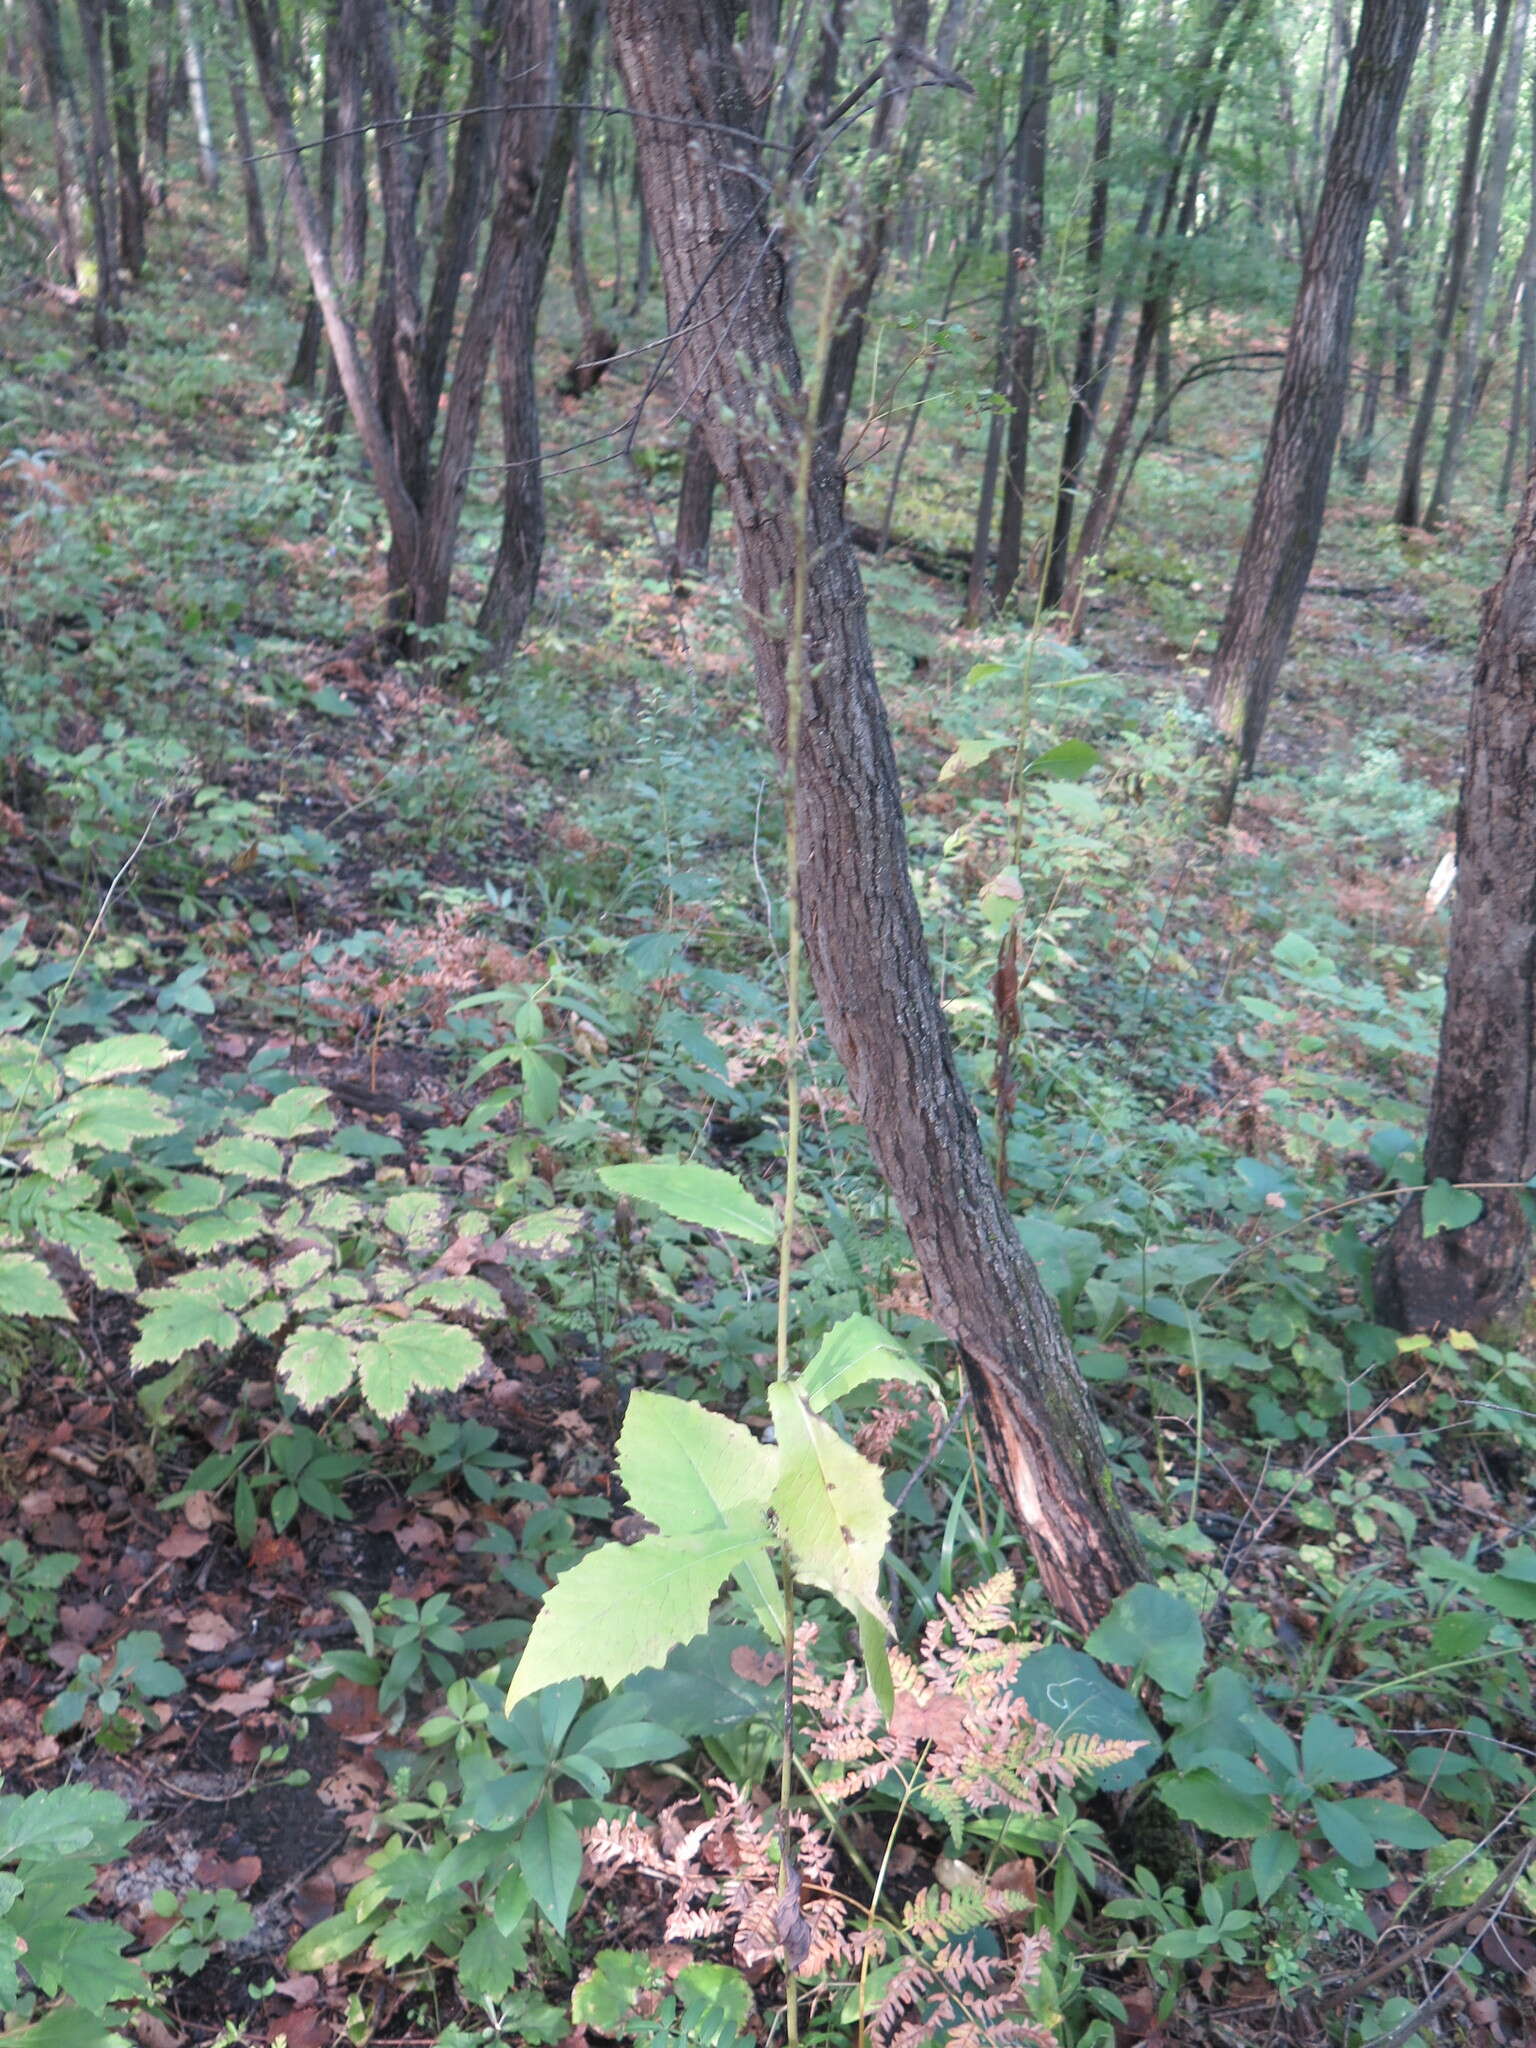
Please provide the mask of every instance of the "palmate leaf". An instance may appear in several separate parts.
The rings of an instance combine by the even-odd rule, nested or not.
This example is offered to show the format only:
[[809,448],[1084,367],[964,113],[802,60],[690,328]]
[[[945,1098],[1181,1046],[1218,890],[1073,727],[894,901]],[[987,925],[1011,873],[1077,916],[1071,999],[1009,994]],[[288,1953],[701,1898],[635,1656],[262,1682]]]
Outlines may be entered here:
[[221,1350],[231,1349],[240,1337],[240,1325],[236,1317],[210,1296],[183,1290],[157,1290],[170,1296],[149,1309],[142,1323],[139,1337],[129,1355],[134,1369],[175,1361],[206,1342]]
[[0,1314],[35,1317],[53,1316],[73,1320],[71,1310],[61,1288],[42,1260],[21,1252],[0,1252]]
[[346,1338],[334,1330],[307,1326],[294,1333],[283,1350],[278,1369],[285,1388],[306,1408],[316,1408],[338,1398],[350,1386],[354,1371],[353,1348]]
[[65,1053],[59,1063],[62,1073],[74,1083],[95,1083],[114,1078],[157,1070],[186,1057],[184,1052],[173,1047],[158,1033],[132,1033],[83,1043]]
[[559,1579],[542,1604],[507,1695],[507,1711],[543,1687],[573,1677],[596,1678],[612,1686],[633,1673],[663,1663],[673,1647],[705,1631],[711,1606],[726,1576],[763,1541],[761,1526],[754,1518],[745,1525],[676,1536],[651,1535],[631,1547],[611,1543],[589,1553]]
[[467,1330],[419,1314],[407,1321],[379,1326],[377,1336],[359,1345],[356,1352],[359,1381],[363,1397],[376,1414],[390,1421],[404,1412],[415,1390],[451,1390],[461,1385],[484,1362],[484,1350]]
[[865,1611],[885,1624],[885,1611],[879,1593],[879,1573],[888,1540],[892,1511],[884,1492],[881,1472],[815,1414],[798,1388],[790,1382],[777,1382],[767,1390],[780,1450],[780,1472],[772,1503],[798,1577],[829,1591],[856,1616]]

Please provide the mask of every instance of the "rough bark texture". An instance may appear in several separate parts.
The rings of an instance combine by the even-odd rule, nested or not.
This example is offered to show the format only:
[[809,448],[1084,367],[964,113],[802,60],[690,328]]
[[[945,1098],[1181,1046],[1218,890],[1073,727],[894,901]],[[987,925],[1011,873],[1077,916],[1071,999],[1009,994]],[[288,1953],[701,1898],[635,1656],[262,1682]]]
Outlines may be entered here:
[[676,375],[702,430],[734,512],[741,586],[766,728],[782,759],[787,745],[786,623],[803,547],[806,571],[808,661],[797,775],[800,886],[807,950],[829,1035],[924,1272],[935,1316],[961,1350],[997,1481],[1032,1547],[1048,1596],[1074,1624],[1089,1625],[1142,1572],[1136,1544],[1113,1501],[1097,1422],[1059,1319],[998,1196],[933,982],[910,873],[896,766],[873,666],[859,574],[841,513],[841,483],[829,445],[817,436],[807,534],[796,534],[792,476],[808,425],[807,400],[785,310],[785,253],[765,223],[759,150],[741,132],[752,118],[731,42],[734,9],[715,0],[609,0],[615,56],[636,113],[636,140],[677,349]]
[[1012,335],[1006,390],[1010,410],[1002,484],[1002,501],[993,598],[1000,611],[1013,596],[1021,565],[1024,502],[1037,357],[1041,342],[1039,273],[1045,247],[1045,199],[1051,46],[1048,32],[1033,37],[1026,55],[1021,84],[1019,155],[1016,173],[1018,228],[1012,259],[1018,266],[1021,304]]
[[1351,331],[1369,224],[1427,12],[1428,0],[1365,0],[1303,271],[1258,491],[1207,687],[1207,702],[1233,750],[1222,813],[1229,816],[1239,772],[1251,772],[1317,546],[1348,389]]
[[707,571],[713,510],[717,478],[701,428],[692,427],[685,454],[678,496],[670,572],[675,580]]
[[[1458,816],[1456,894],[1451,923],[1446,1002],[1426,1146],[1424,1179],[1454,1183],[1525,1182],[1536,1172],[1536,474],[1532,468],[1503,579],[1487,599],[1472,689],[1467,755]],[[1525,1304],[1530,1280],[1531,1230],[1517,1192],[1487,1189],[1480,1217],[1463,1228],[1423,1238],[1420,1197],[1408,1199],[1377,1263],[1377,1315],[1402,1330],[1465,1328],[1477,1333],[1512,1324]]]
[[495,661],[506,660],[521,639],[537,590],[545,539],[540,427],[534,349],[540,303],[579,131],[581,101],[585,100],[598,21],[597,0],[571,0],[566,9],[565,44],[557,90],[528,98],[553,97],[560,103],[558,115],[530,112],[523,118],[540,123],[540,187],[532,221],[520,247],[497,349],[504,471],[501,533],[497,553],[477,623]]

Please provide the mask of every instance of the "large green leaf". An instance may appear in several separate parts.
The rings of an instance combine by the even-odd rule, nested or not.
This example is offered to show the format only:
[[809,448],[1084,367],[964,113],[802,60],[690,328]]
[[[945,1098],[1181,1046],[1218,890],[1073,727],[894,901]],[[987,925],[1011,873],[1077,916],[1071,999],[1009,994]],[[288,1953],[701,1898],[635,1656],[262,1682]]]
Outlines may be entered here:
[[733,1174],[692,1162],[661,1161],[601,1168],[597,1177],[611,1193],[649,1202],[677,1220],[765,1245],[776,1242],[779,1225],[773,1211],[750,1196]]
[[875,1319],[858,1313],[839,1322],[828,1332],[798,1383],[805,1399],[817,1413],[862,1385],[897,1380],[933,1389],[935,1380]]
[[316,1408],[339,1397],[351,1383],[354,1370],[353,1350],[347,1339],[336,1331],[318,1327],[305,1327],[292,1334],[279,1359],[279,1373],[289,1392],[306,1408]]
[[1164,1691],[1183,1698],[1192,1692],[1205,1659],[1205,1639],[1197,1611],[1185,1600],[1148,1584],[1137,1584],[1120,1595],[1084,1644],[1089,1653],[1106,1664],[1140,1670]]
[[1453,1583],[1511,1620],[1536,1621],[1536,1551],[1524,1546],[1506,1552],[1499,1570],[1485,1573],[1467,1559],[1459,1559],[1438,1545],[1430,1547],[1419,1561],[1419,1569],[1426,1578]]
[[386,1420],[403,1414],[414,1392],[427,1389],[450,1390],[460,1387],[481,1364],[485,1356],[479,1343],[464,1329],[419,1315],[394,1325],[378,1325],[376,1338],[358,1345],[356,1356],[361,1392],[371,1409]]
[[724,1579],[763,1539],[755,1524],[744,1530],[727,1528],[679,1536],[649,1536],[630,1547],[612,1543],[590,1552],[556,1582],[540,1608],[507,1695],[506,1710],[547,1685],[573,1677],[592,1677],[612,1686],[636,1672],[662,1663],[675,1645],[705,1631],[711,1606]]
[[1301,1743],[1302,1772],[1311,1786],[1360,1782],[1392,1774],[1393,1765],[1368,1747],[1357,1744],[1352,1731],[1327,1714],[1317,1713],[1310,1716],[1303,1729]]
[[778,1381],[767,1390],[780,1450],[780,1473],[773,1495],[773,1507],[799,1577],[830,1592],[856,1616],[863,1610],[886,1624],[879,1588],[879,1575],[888,1539],[892,1514],[879,1469],[849,1445],[813,1411],[795,1384]]
[[619,1473],[633,1508],[667,1534],[690,1534],[740,1521],[742,1510],[766,1511],[778,1472],[775,1454],[738,1423],[689,1401],[641,1389],[631,1394],[618,1444]]
[[1461,1229],[1477,1219],[1483,1208],[1482,1198],[1476,1193],[1456,1187],[1443,1179],[1436,1179],[1425,1191],[1421,1200],[1421,1223],[1423,1236],[1427,1239],[1445,1231]]
[[132,1348],[129,1359],[136,1370],[155,1364],[173,1362],[204,1343],[224,1351],[233,1347],[241,1334],[238,1320],[210,1296],[179,1289],[167,1291],[170,1296],[149,1309],[142,1322],[139,1338]]
[[65,1053],[58,1064],[67,1078],[76,1083],[97,1083],[127,1075],[155,1071],[186,1057],[185,1053],[173,1047],[158,1033],[133,1033],[82,1043]]
[[51,1316],[73,1320],[72,1312],[58,1283],[41,1259],[20,1252],[0,1252],[0,1314],[35,1317]]
[[1247,1839],[1260,1836],[1270,1829],[1273,1817],[1271,1801],[1267,1797],[1238,1791],[1225,1784],[1213,1771],[1200,1770],[1158,1778],[1156,1788],[1163,1802],[1177,1815],[1220,1837]]
[[1088,1655],[1055,1643],[1028,1656],[1020,1665],[1014,1687],[1035,1718],[1055,1730],[1143,1744],[1133,1755],[1107,1766],[1096,1775],[1095,1784],[1104,1790],[1122,1791],[1147,1776],[1161,1751],[1162,1744],[1151,1721],[1132,1695],[1109,1679]]
[[561,1806],[547,1797],[524,1826],[518,1845],[518,1867],[532,1897],[558,1933],[563,1932],[580,1873],[582,1850],[581,1835]]
[[287,1141],[334,1128],[335,1117],[329,1106],[329,1091],[319,1086],[296,1086],[286,1090],[245,1120],[244,1128],[246,1135]]
[[112,1151],[126,1151],[141,1139],[171,1134],[181,1126],[159,1097],[148,1089],[130,1084],[93,1086],[72,1096],[49,1116],[49,1129],[63,1129],[74,1143]]

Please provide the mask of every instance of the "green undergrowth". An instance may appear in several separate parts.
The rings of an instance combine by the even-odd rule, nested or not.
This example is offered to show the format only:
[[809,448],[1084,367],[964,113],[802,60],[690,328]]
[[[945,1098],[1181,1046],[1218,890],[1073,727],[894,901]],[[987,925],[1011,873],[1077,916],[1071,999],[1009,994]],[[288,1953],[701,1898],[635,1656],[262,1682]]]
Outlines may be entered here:
[[[366,1874],[297,1945],[292,1972],[379,1967],[412,1983],[412,2024],[440,2042],[782,2039],[774,1944],[726,1881],[771,1900],[783,1693],[774,1624],[781,1541],[801,1583],[803,1866],[854,1908],[808,1920],[801,2038],[850,2042],[885,1999],[959,2006],[992,1996],[1040,2038],[1094,2045],[1226,1995],[1292,2007],[1329,1973],[1358,1976],[1490,1889],[1524,1836],[1529,1770],[1533,1364],[1462,1335],[1404,1343],[1372,1317],[1372,1245],[1412,1185],[1437,1035],[1444,917],[1423,896],[1449,832],[1456,690],[1420,639],[1436,727],[1384,694],[1397,627],[1376,612],[1327,745],[1281,740],[1228,842],[1205,831],[1211,773],[1186,661],[1143,659],[1150,637],[1194,646],[1208,621],[1211,565],[1127,541],[1109,579],[1164,592],[1123,638],[952,629],[952,595],[893,562],[871,577],[873,627],[909,800],[914,875],[961,1060],[1019,1225],[1098,1393],[1113,1470],[1156,1571],[1081,1645],[1055,1625],[985,1477],[959,1377],[811,1012],[790,1311],[793,1374],[772,1391],[786,1130],[781,813],[724,579],[679,599],[658,575],[632,479],[588,483],[611,544],[561,547],[528,651],[503,677],[476,676],[462,629],[393,669],[371,651],[377,540],[349,467],[316,457],[313,420],[274,393],[283,324],[258,305],[226,349],[194,348],[153,291],[110,399],[119,425],[49,441],[39,391],[90,383],[40,318],[0,391],[13,587],[0,605],[0,791],[13,824],[0,881],[0,1376],[16,1398],[42,1373],[92,1375],[82,1327],[108,1303],[164,1510],[210,1499],[238,1548],[351,1520],[377,1481],[459,1498],[501,1606],[337,1592],[342,1639],[284,1673],[282,1711],[301,1729],[362,1686],[384,1717],[389,1783]],[[218,1890],[168,1899],[170,1930],[141,1955],[85,1905],[91,1869],[126,1855],[131,1823],[111,1795],[63,1785],[0,1797],[0,2005],[35,2043],[102,2040],[244,1931]],[[618,1441],[557,1482],[456,1402],[519,1356],[629,1407]],[[134,1749],[181,1696],[161,1636],[140,1627],[56,1687],[49,1727],[80,1755]],[[73,1554],[0,1542],[0,1622],[19,1655],[45,1652]],[[963,1743],[902,1738],[902,1694],[981,1701],[996,1742],[991,1778]],[[1342,2001],[1328,2023],[1345,2046],[1377,2039],[1409,2011],[1390,1977]],[[807,1469],[820,1465],[856,1506],[856,1570],[839,1561]],[[217,1447],[199,1433],[204,1389],[231,1371],[246,1392]],[[732,1480],[682,1500],[651,1431]],[[1390,570],[1364,513],[1339,545],[1339,580]],[[1414,565],[1414,603],[1459,611],[1462,565]],[[1449,1933],[1433,1956],[1474,1994],[1490,1965]],[[1477,1196],[1436,1185],[1425,1227],[1458,1228]],[[656,1816],[676,1802],[693,1847],[661,1855]],[[1314,694],[1337,648],[1306,643],[1299,687]],[[602,1540],[626,1508],[652,1525],[626,1544]],[[997,999],[999,952],[1017,969],[1016,1016]],[[887,1717],[860,1715],[864,1668]],[[190,421],[221,430],[188,461]],[[664,1926],[693,1956],[669,1971]]]

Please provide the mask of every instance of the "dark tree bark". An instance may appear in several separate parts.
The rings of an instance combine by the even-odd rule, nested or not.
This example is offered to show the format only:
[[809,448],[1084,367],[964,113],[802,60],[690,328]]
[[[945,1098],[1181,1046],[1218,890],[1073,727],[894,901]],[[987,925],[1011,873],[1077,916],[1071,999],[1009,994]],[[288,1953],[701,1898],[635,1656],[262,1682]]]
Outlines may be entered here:
[[1317,545],[1348,388],[1351,331],[1369,224],[1427,11],[1428,0],[1365,0],[1290,329],[1286,359],[1254,507],[1207,685],[1207,701],[1230,750],[1219,815],[1229,817],[1239,773],[1251,772]]
[[1048,30],[1043,30],[1031,42],[1021,83],[1020,217],[1016,256],[1021,304],[1015,321],[1005,389],[1010,408],[1002,483],[1002,499],[992,600],[1000,612],[1011,601],[1019,576],[1022,554],[1024,496],[1027,479],[1031,417],[1042,337],[1040,322],[1040,269],[1045,247],[1045,193],[1051,45]]
[[[1424,1180],[1455,1183],[1526,1183],[1536,1172],[1536,716],[1536,471],[1532,469],[1502,582],[1487,597],[1473,678],[1467,754],[1458,815],[1456,892],[1451,922],[1445,1008],[1427,1135]],[[1481,1215],[1460,1229],[1423,1236],[1421,1196],[1408,1198],[1378,1260],[1375,1312],[1402,1331],[1453,1328],[1510,1336],[1528,1297],[1532,1231],[1518,1191],[1484,1186]]]
[[579,107],[586,96],[598,24],[598,0],[570,0],[565,10],[565,46],[556,93],[560,111],[551,119],[542,116],[543,154],[538,196],[529,230],[523,239],[508,297],[506,317],[497,347],[504,473],[501,529],[496,556],[477,622],[493,663],[505,662],[520,641],[536,595],[546,535],[534,348],[540,304],[578,135]]
[[1417,527],[1422,514],[1422,473],[1447,358],[1461,313],[1464,285],[1475,238],[1478,174],[1487,115],[1497,77],[1511,0],[1494,0],[1494,11],[1468,113],[1458,191],[1449,240],[1444,285],[1417,406],[1407,444],[1395,513],[1398,526]]
[[[991,551],[994,503],[1007,439],[1014,528],[1021,529],[1023,472],[1027,464],[1028,418],[1033,382],[1036,270],[1042,247],[1049,36],[1043,32],[1032,37],[1022,63],[1019,105],[1010,164],[1004,280],[998,332],[997,389],[1009,414],[995,410],[989,422],[963,622],[972,627],[979,621],[987,593]],[[1005,586],[1010,592],[1017,575],[1019,542],[1017,530],[1012,536],[1013,564]],[[1029,295],[1027,317],[1019,320],[1020,290]],[[1003,587],[1002,566],[999,562],[996,586]]]
[[121,346],[122,331],[120,319],[121,291],[118,271],[119,237],[116,209],[116,191],[106,77],[103,0],[78,0],[89,97],[89,127],[85,167],[97,275],[93,306],[93,344],[101,354]]
[[174,59],[173,38],[173,0],[154,0],[152,39],[145,88],[145,147],[149,165],[153,167],[154,199],[157,204],[164,202],[168,152]]
[[1120,0],[1103,0],[1099,78],[1092,162],[1092,183],[1084,258],[1084,286],[1078,325],[1069,408],[1065,427],[1055,509],[1045,569],[1043,602],[1046,609],[1056,609],[1065,591],[1076,501],[1098,405],[1110,365],[1109,351],[1097,349],[1098,306],[1108,223],[1110,162],[1113,140],[1120,27]]
[[[322,142],[318,154],[318,211],[324,240],[334,259],[333,239],[335,222],[338,148],[336,133],[339,125],[336,62],[337,25],[333,13],[325,23],[322,62],[321,105]],[[318,302],[310,291],[293,362],[287,381],[291,389],[313,393],[318,378],[323,328]]]
[[717,475],[701,429],[695,424],[691,429],[685,452],[679,491],[670,572],[675,581],[707,571]]
[[807,644],[796,784],[800,895],[809,960],[830,1037],[922,1268],[936,1318],[960,1348],[998,1484],[1031,1546],[1048,1596],[1074,1625],[1089,1626],[1143,1570],[1136,1544],[1112,1498],[1097,1421],[1054,1305],[1024,1253],[999,1195],[957,1067],[913,892],[895,760],[875,677],[860,580],[842,514],[841,478],[828,441],[815,434],[807,532],[796,530],[794,480],[811,422],[786,310],[785,254],[764,204],[760,150],[741,134],[751,113],[732,45],[733,7],[712,0],[609,0],[614,49],[632,107],[641,115],[635,135],[676,347],[677,379],[701,428],[733,508],[740,580],[766,729],[782,761],[788,746],[787,618],[803,570]]
[[133,66],[126,0],[106,0],[105,10],[111,70],[111,99],[116,162],[118,243],[121,266],[134,280],[141,276],[146,258],[145,201],[141,171],[133,82]]

